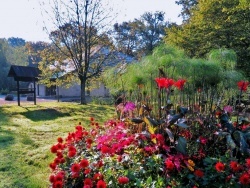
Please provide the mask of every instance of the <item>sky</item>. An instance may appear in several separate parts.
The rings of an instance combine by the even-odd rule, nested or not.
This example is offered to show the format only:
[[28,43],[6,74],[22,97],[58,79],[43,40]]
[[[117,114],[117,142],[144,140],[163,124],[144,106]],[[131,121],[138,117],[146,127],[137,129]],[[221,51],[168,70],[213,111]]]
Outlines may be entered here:
[[[40,0],[0,0],[0,38],[4,38],[15,37],[21,38],[27,41],[37,42],[38,41],[45,41],[49,42],[48,35],[43,29],[44,25],[44,18],[41,13]],[[121,23],[123,21],[132,21],[136,18],[139,18],[143,13],[148,12],[162,11],[165,12],[165,20],[167,21],[176,22],[177,24],[181,24],[181,18],[177,16],[180,15],[181,7],[175,4],[175,0],[110,0],[114,2],[113,5],[114,9],[119,12],[117,19],[118,23]],[[48,1],[50,0],[43,0]]]

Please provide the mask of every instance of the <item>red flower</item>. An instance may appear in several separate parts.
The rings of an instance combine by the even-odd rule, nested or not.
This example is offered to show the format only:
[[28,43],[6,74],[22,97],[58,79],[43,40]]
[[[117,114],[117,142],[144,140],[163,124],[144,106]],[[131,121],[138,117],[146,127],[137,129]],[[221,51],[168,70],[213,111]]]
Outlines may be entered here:
[[50,150],[51,150],[52,153],[57,153],[58,147],[57,145],[53,145]]
[[92,144],[93,142],[94,141],[90,138],[89,138],[85,141],[89,144]]
[[204,145],[207,143],[207,139],[204,137],[200,136],[199,139],[200,143]]
[[242,174],[239,180],[241,184],[245,185],[250,184],[250,175],[246,173]]
[[83,168],[85,168],[89,166],[89,163],[87,159],[82,159],[80,162],[80,166]]
[[84,186],[87,186],[92,187],[93,186],[92,181],[90,178],[86,178],[84,181]]
[[179,90],[183,90],[185,82],[187,81],[183,79],[181,79],[179,80],[176,82],[175,81],[175,85]]
[[230,164],[231,169],[235,172],[239,171],[240,169],[240,165],[235,161],[231,161]]
[[174,168],[174,164],[171,160],[167,159],[166,161],[165,159],[165,164],[167,169],[169,170],[173,170]]
[[68,156],[69,158],[70,156],[70,158],[75,156],[76,154],[76,148],[73,146],[69,146],[69,147],[68,151],[69,149]]
[[57,165],[57,164],[53,162],[54,163],[50,163],[49,165],[52,170],[55,170]]
[[122,156],[120,155],[117,156],[117,161],[120,162],[122,161]]
[[61,161],[61,159],[57,157],[57,158],[54,159],[54,163],[58,165]]
[[173,84],[174,86],[174,80],[173,79],[165,78],[155,78],[155,80],[159,89],[163,88],[167,88],[167,89],[171,87]]
[[88,174],[92,171],[89,169],[85,169],[84,172],[84,174]]
[[249,158],[247,159],[246,160],[246,166],[250,168],[250,158]]
[[58,173],[55,177],[55,181],[63,181],[64,175],[63,173]]
[[103,180],[103,175],[101,173],[98,173],[94,174],[94,175],[93,179],[96,180]]
[[58,137],[57,140],[59,143],[63,143],[63,139],[60,137]]
[[240,81],[237,83],[239,90],[245,92],[243,91],[247,91],[247,88],[249,84],[249,82],[245,81]]
[[53,188],[62,188],[63,186],[63,182],[61,181],[57,181],[53,183]]
[[165,88],[169,88],[175,84],[174,80],[172,79],[167,79],[166,77],[165,84]]
[[219,162],[217,162],[215,166],[215,169],[219,172],[220,172],[224,171],[225,167],[225,165],[223,163]]
[[71,171],[74,173],[79,173],[80,169],[80,165],[77,163],[73,164],[71,167]]
[[105,145],[103,145],[101,149],[101,151],[104,155],[105,154],[109,153],[111,149]]
[[49,180],[52,184],[55,180],[55,176],[54,175],[50,175]]
[[128,178],[124,176],[118,178],[118,182],[121,184],[127,184],[129,182],[129,178]]
[[94,121],[94,118],[92,117],[90,117],[90,121]]
[[202,178],[204,176],[204,172],[198,169],[194,171],[195,176],[200,177],[198,178]]
[[97,183],[97,188],[106,188],[107,186],[105,181],[101,180],[100,179]]
[[157,84],[159,89],[164,88],[165,84],[165,78],[155,78],[155,80]]

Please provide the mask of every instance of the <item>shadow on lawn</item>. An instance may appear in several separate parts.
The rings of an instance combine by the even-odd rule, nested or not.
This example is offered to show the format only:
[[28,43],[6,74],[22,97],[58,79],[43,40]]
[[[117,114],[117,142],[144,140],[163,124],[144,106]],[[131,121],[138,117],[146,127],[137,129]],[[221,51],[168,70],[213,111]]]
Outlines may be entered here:
[[14,143],[15,139],[13,134],[12,132],[7,130],[2,130],[0,127],[0,150],[4,149],[5,148]]
[[46,109],[42,109],[29,111],[21,113],[21,115],[22,115],[31,120],[37,122],[35,121],[40,121],[53,120],[59,118],[57,117],[61,117],[70,116],[70,113],[65,112],[65,113],[52,108],[48,108]]

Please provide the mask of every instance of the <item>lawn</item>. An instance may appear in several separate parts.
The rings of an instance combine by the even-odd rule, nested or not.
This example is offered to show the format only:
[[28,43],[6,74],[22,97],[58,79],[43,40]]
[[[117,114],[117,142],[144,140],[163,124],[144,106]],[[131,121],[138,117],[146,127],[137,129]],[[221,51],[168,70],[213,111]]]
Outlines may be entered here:
[[94,117],[100,123],[104,122],[115,115],[113,106],[92,104],[84,105],[80,105],[76,103],[56,102],[43,102],[38,105],[28,104],[23,104],[22,106],[18,106],[15,104],[0,106],[0,181],[0,188],[6,187],[17,188],[46,188],[50,185],[48,179],[50,172],[49,164],[54,157],[50,152],[50,147],[56,142],[58,137],[65,137],[70,132],[74,131],[76,125],[80,122],[87,128],[90,122],[90,117]]

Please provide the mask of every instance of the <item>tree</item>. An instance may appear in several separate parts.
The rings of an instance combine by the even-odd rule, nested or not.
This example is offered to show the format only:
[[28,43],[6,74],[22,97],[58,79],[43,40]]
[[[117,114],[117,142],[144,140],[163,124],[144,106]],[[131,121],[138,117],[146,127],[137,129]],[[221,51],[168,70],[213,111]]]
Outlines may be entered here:
[[157,46],[160,42],[165,34],[165,28],[171,25],[169,22],[164,22],[164,12],[157,12],[153,13],[149,12],[145,12],[140,18],[133,21],[128,22],[124,22],[121,24],[116,23],[114,26],[114,31],[113,35],[115,40],[114,42],[119,50],[126,54],[135,56],[139,58],[144,55],[150,54],[153,50],[153,48]]
[[8,38],[8,43],[10,46],[15,47],[25,46],[26,43],[24,39],[16,37],[10,37],[12,38]]
[[1,65],[0,72],[0,89],[6,89],[8,88],[8,84],[7,79],[8,70],[10,66],[7,61],[6,54],[5,56],[6,51],[6,47],[7,45],[6,40],[2,39],[0,39],[0,67]]
[[69,63],[68,61],[58,48],[53,45],[48,45],[45,49],[40,52],[39,57],[41,57],[41,61],[39,62],[38,67],[41,72],[40,77],[40,83],[44,83],[47,87],[56,86],[57,93],[57,99],[59,103],[60,92],[59,94],[59,86],[62,86],[67,87],[72,81],[72,72],[70,72],[67,66]]
[[27,42],[25,46],[25,48],[27,52],[28,56],[28,60],[29,66],[39,67],[38,66],[39,62],[42,60],[41,53],[43,50],[50,46],[50,44],[46,42],[40,41],[36,42]]
[[0,89],[6,89],[10,90],[14,89],[13,83],[13,79],[12,78],[8,78],[7,76],[11,65],[19,65],[23,66],[27,65],[27,55],[24,46],[14,46],[14,47],[10,45],[7,39],[0,39],[0,83]]
[[225,0],[203,0],[198,3],[196,8],[192,10],[192,15],[188,23],[186,23],[179,27],[174,27],[168,30],[168,35],[165,39],[166,43],[175,45],[185,50],[186,53],[191,57],[198,57],[202,58],[213,49],[218,49],[222,48],[234,50],[237,55],[237,63],[236,68],[243,70],[249,77],[250,68],[248,64],[250,56],[250,39],[249,35],[250,31],[250,10],[249,12],[250,5],[247,1],[243,0],[233,0],[229,1]]
[[95,0],[53,0],[52,9],[55,18],[54,23],[56,30],[50,32],[50,38],[55,46],[59,49],[64,56],[72,62],[74,69],[74,71],[80,81],[81,89],[81,104],[86,104],[86,98],[85,94],[86,84],[88,80],[99,75],[101,73],[105,58],[107,58],[108,54],[102,54],[102,58],[97,58],[93,55],[97,50],[101,50],[100,46],[106,46],[111,45],[109,39],[105,33],[107,27],[108,20],[110,16],[111,11],[104,8],[108,6],[103,1]]
[[182,18],[184,22],[188,21],[191,16],[191,11],[195,6],[196,5],[198,4],[198,0],[178,0],[174,2],[178,5],[181,5],[182,7],[182,9],[180,15]]

